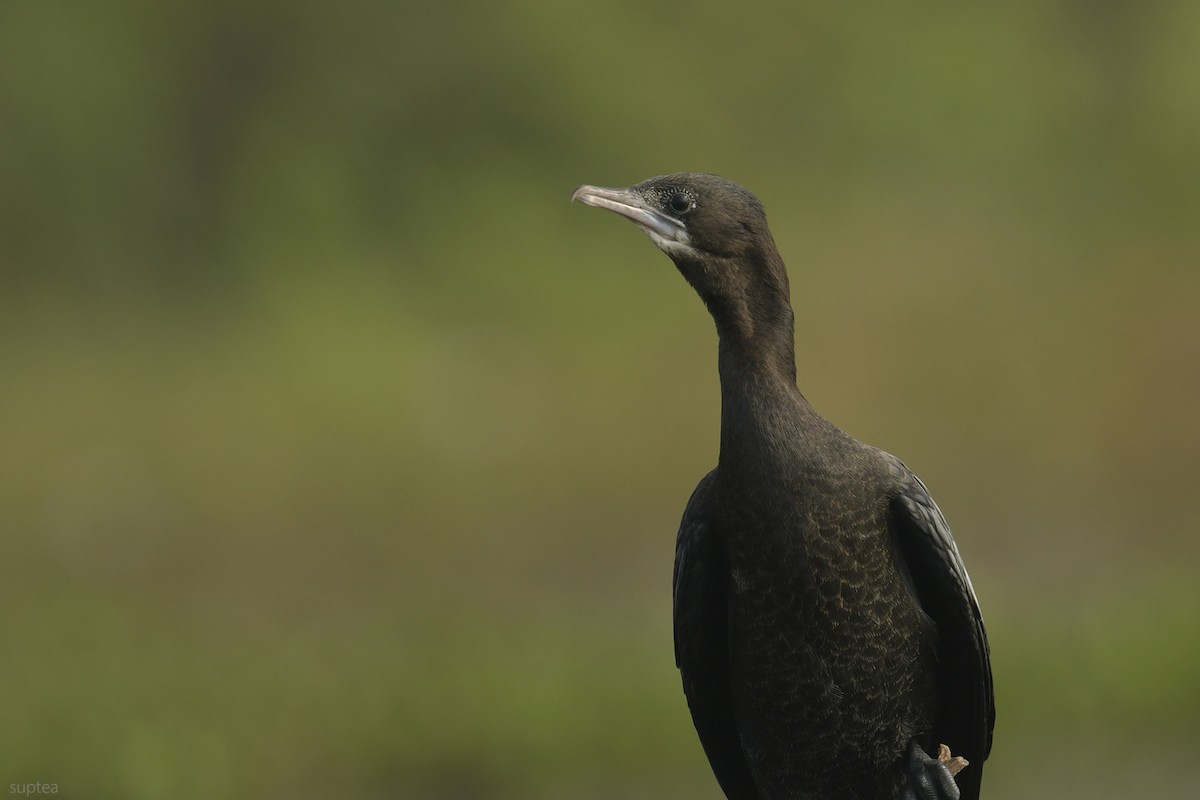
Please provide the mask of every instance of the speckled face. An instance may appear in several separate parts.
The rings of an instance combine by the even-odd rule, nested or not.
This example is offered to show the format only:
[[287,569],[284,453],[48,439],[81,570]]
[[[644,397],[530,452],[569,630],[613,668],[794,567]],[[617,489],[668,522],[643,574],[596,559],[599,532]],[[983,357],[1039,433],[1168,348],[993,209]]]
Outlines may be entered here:
[[631,220],[647,233],[657,246],[674,259],[686,260],[709,255],[720,257],[736,256],[750,245],[754,237],[768,231],[762,205],[752,193],[715,175],[688,173],[680,173],[652,178],[627,189],[613,189],[581,185],[572,198],[586,204],[609,209]]
[[[714,175],[702,174],[677,174],[654,178],[632,187],[661,213],[676,220],[685,227],[693,255],[705,254],[726,258],[741,255],[751,246],[756,236],[769,235],[762,205],[753,194],[739,186]],[[687,255],[664,248],[669,255]]]
[[672,216],[680,221],[697,206],[696,191],[685,185],[681,185],[659,179],[652,180],[634,187],[649,203],[664,213]]

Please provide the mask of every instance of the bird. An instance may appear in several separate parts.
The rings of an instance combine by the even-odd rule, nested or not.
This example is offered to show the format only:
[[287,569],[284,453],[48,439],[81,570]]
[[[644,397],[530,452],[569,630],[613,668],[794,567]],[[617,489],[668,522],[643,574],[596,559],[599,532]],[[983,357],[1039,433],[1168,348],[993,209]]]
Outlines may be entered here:
[[685,507],[677,537],[673,581],[674,652],[693,722],[718,784],[729,800],[977,800],[984,761],[990,753],[995,716],[989,647],[978,600],[948,524],[925,486],[897,457],[853,438],[816,411],[797,386],[789,279],[758,197],[745,188],[710,173],[677,173],[652,178],[624,189],[580,185],[571,200],[613,212],[633,222],[667,255],[704,303],[717,326],[720,430],[718,463],[698,484]]

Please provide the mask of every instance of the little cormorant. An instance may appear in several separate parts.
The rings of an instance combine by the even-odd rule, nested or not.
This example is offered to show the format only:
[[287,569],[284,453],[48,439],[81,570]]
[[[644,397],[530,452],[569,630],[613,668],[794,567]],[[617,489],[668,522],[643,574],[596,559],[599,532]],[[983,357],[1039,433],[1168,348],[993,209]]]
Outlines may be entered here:
[[623,190],[581,185],[572,199],[616,212],[637,224],[672,260],[710,310],[718,329],[721,420],[719,463],[697,486],[684,512],[677,540],[674,580],[675,653],[693,720],[716,777],[729,800],[854,800],[978,798],[983,762],[991,748],[994,708],[987,639],[974,590],[945,520],[921,481],[896,457],[851,438],[814,410],[797,388],[788,278],[759,201],[751,192],[713,175],[685,173],[657,177]]

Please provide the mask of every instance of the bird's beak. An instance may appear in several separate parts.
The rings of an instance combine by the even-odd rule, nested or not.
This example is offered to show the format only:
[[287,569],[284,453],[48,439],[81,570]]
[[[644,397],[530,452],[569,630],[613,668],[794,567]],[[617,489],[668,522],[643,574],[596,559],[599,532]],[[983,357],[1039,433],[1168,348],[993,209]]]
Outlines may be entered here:
[[688,239],[684,224],[652,207],[642,195],[633,189],[616,189],[584,185],[577,188],[572,196],[572,201],[578,201],[587,205],[608,209],[631,220],[649,235],[661,248],[666,243],[686,244]]

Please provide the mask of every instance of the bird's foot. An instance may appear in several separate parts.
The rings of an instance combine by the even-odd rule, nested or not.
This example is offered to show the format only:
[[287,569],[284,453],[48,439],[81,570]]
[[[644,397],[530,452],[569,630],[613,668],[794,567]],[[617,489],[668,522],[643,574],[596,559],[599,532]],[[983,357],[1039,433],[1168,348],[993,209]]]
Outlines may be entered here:
[[951,752],[948,746],[940,743],[937,761],[945,765],[951,776],[957,775],[962,769],[969,765],[968,760],[961,756],[952,756]]
[[960,756],[953,756],[945,744],[940,745],[937,758],[930,757],[914,740],[909,747],[906,785],[901,796],[902,800],[959,800],[960,792],[952,777],[968,765],[968,761]]

